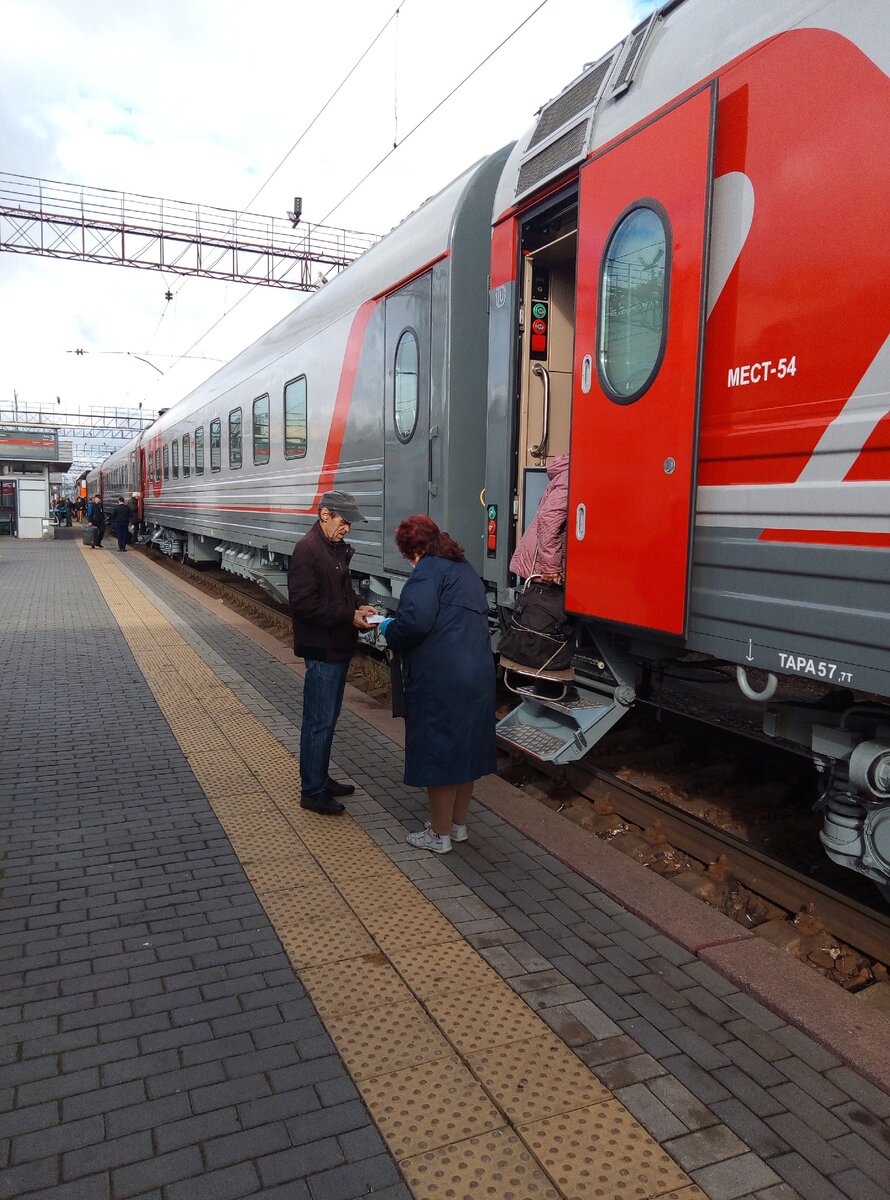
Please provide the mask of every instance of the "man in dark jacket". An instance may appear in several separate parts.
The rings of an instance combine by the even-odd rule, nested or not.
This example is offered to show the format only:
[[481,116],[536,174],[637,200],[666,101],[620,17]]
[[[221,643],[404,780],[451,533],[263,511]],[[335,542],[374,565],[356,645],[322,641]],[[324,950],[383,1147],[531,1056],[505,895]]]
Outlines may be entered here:
[[354,523],[367,521],[350,493],[339,491],[326,492],[319,502],[318,521],[293,548],[288,575],[290,605],[294,631],[294,653],[304,659],[305,670],[300,748],[301,807],[327,815],[341,814],[345,808],[335,797],[352,794],[355,788],[332,780],[329,774],[330,757],[336,723],[341,709],[349,663],[357,643],[358,631],[372,628],[366,618],[376,612],[372,606],[363,603],[354,590],[348,564],[355,550],[344,541]]
[[129,518],[129,510],[127,502],[123,496],[119,496],[111,518],[117,539],[119,552],[125,552],[127,546]]
[[86,515],[89,523],[95,531],[91,548],[101,547],[106,527],[106,517],[101,497],[98,493],[87,508]]

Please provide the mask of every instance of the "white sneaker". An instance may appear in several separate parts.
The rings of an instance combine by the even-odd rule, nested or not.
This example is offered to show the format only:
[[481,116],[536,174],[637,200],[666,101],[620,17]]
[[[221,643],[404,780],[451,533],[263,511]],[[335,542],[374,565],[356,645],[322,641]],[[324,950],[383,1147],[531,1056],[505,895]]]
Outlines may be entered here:
[[447,835],[440,835],[434,832],[428,826],[422,830],[408,835],[406,839],[407,843],[416,848],[425,849],[440,854],[451,852],[451,837]]
[[[450,832],[450,838],[452,842],[462,842],[468,840],[468,830],[466,824],[460,825],[452,824]],[[426,821],[424,827],[428,831],[431,827],[430,821]]]

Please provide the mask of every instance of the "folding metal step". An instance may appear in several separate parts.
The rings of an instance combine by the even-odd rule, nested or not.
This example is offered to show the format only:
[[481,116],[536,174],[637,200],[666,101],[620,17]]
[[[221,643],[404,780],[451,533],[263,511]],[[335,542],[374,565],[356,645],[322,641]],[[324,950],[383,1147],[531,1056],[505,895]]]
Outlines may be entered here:
[[552,699],[540,694],[534,685],[515,689],[516,693],[523,696],[522,702],[497,724],[497,734],[501,742],[539,760],[561,764],[576,761],[589,751],[621,718],[635,700],[635,691],[625,683],[613,688],[579,685],[571,688],[565,696]]

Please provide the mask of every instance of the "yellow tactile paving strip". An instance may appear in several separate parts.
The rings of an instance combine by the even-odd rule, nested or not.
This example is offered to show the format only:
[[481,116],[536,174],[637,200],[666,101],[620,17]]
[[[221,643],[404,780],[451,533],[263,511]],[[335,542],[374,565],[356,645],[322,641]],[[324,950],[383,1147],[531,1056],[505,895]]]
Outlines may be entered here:
[[82,553],[167,721],[378,1126],[417,1200],[457,1200],[488,1196],[503,1200],[693,1200],[704,1195],[633,1117],[348,816],[332,820],[301,810],[296,760],[226,686],[111,559]]

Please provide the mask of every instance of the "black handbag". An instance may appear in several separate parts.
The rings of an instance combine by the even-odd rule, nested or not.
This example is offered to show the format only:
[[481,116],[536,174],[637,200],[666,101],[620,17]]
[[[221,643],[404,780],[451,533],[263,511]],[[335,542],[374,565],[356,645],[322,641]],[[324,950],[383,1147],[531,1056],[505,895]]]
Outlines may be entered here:
[[531,578],[517,598],[509,626],[503,635],[499,649],[501,657],[536,671],[554,671],[565,670],[571,666],[574,647],[574,623],[566,616],[564,590],[560,584],[540,582]]
[[399,655],[391,649],[387,648],[385,653],[389,668],[390,676],[392,716],[404,718],[406,714],[406,710],[403,679],[401,668],[401,661]]

